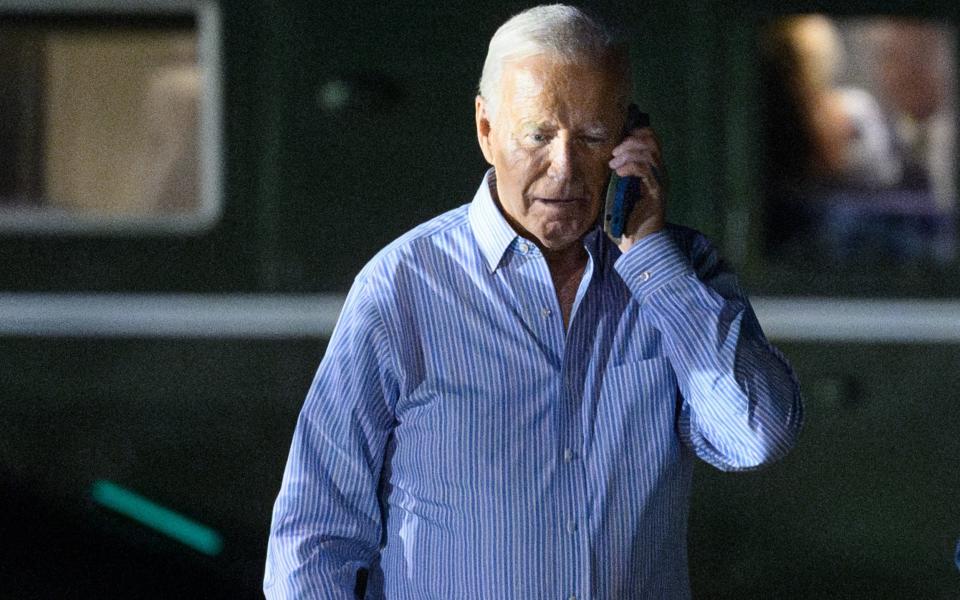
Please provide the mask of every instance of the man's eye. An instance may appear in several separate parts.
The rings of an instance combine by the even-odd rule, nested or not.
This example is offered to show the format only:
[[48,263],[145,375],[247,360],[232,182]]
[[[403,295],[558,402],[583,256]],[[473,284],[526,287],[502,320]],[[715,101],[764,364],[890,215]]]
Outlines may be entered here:
[[548,139],[546,135],[542,133],[532,133],[528,136],[533,142],[538,143],[545,143]]

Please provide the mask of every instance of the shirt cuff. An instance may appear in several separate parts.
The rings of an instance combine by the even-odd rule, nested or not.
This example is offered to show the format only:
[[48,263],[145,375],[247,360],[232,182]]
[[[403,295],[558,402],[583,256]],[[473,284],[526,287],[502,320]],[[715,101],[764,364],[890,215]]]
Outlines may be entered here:
[[693,275],[693,270],[688,259],[673,240],[668,231],[662,230],[639,239],[625,254],[616,261],[614,268],[628,287],[632,295],[642,304],[647,297],[674,279],[687,275]]

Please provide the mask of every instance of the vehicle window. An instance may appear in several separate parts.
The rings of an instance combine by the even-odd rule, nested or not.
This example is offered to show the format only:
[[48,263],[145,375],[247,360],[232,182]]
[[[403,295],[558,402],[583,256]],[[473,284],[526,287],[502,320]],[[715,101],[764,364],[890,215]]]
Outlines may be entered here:
[[956,33],[952,26],[938,21],[907,18],[835,18],[811,13],[778,19],[763,30],[761,44],[765,153],[764,199],[766,251],[781,260],[809,260],[813,253],[836,264],[937,265],[952,263],[956,258]]
[[21,17],[0,18],[0,228],[18,230],[150,227],[164,229],[203,224],[219,211],[211,180],[216,170],[210,159],[219,153],[209,146],[216,141],[211,95],[216,95],[210,65],[203,62],[197,25],[192,17],[81,18]]

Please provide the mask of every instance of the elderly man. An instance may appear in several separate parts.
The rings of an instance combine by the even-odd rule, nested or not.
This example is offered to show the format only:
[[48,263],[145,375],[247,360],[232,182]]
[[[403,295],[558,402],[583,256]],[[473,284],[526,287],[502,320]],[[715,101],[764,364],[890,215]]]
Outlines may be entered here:
[[[749,470],[776,460],[792,446],[802,419],[798,387],[789,365],[765,339],[745,297],[706,239],[692,230],[665,223],[659,146],[649,128],[635,129],[622,139],[629,85],[624,52],[599,25],[572,7],[552,6],[531,9],[506,22],[492,38],[476,103],[477,136],[484,156],[491,165],[472,202],[417,227],[384,249],[358,275],[301,413],[273,517],[264,588],[269,597],[432,599],[688,598],[686,523],[694,455],[723,470]],[[602,198],[611,171],[641,178],[644,190],[618,248],[599,226]]]

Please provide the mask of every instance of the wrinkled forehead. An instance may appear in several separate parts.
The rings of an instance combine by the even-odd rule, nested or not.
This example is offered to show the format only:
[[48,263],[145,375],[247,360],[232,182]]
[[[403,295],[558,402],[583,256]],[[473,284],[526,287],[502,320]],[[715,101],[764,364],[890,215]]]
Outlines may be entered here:
[[501,84],[501,99],[505,107],[512,112],[540,111],[565,114],[602,113],[617,110],[622,94],[622,84],[615,71],[605,65],[588,62],[573,62],[558,60],[545,56],[535,56],[504,63]]

